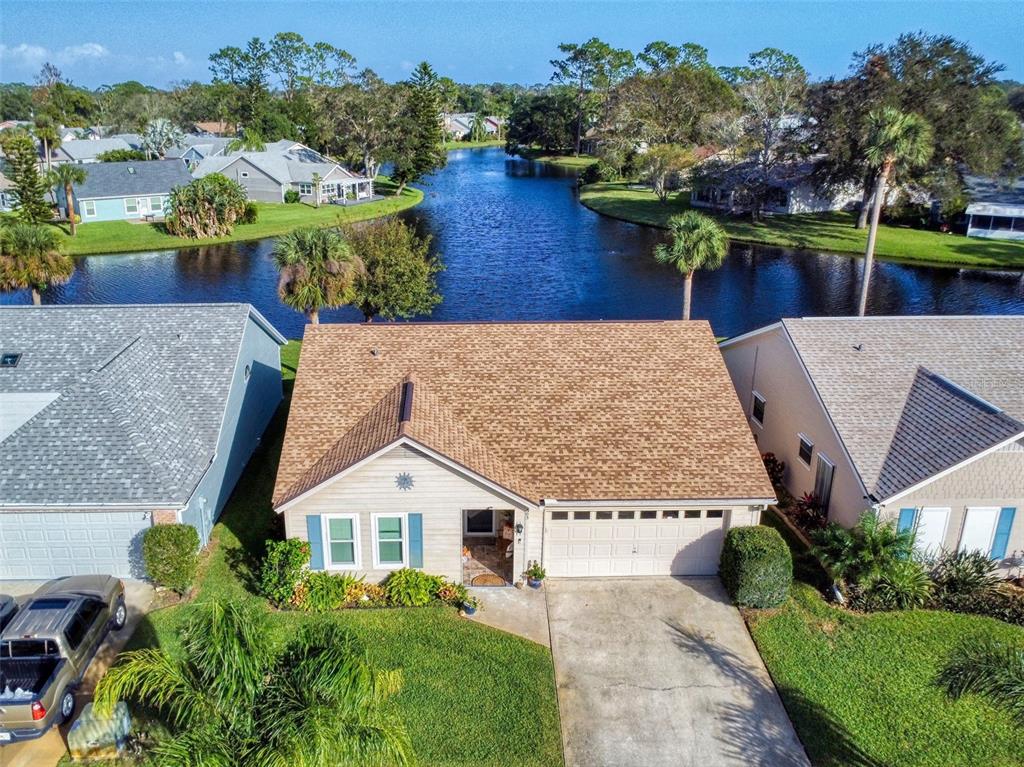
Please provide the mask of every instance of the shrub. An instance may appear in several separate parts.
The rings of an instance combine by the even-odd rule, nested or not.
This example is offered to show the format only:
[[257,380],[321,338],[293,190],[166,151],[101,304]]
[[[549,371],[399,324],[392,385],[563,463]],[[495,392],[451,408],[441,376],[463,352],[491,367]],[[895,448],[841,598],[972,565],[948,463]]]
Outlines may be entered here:
[[853,528],[847,529],[835,523],[828,524],[825,528],[812,534],[815,544],[814,551],[831,577],[836,581],[868,591],[894,564],[911,558],[913,551],[913,533],[909,531],[899,532],[893,522],[883,522],[876,513],[869,509],[862,513],[858,522]]
[[287,204],[294,204],[299,203],[301,198],[300,193],[296,190],[287,190],[284,194],[284,202]]
[[784,475],[786,464],[775,456],[773,452],[765,452],[761,457],[766,471],[773,486],[778,487],[784,485]]
[[720,570],[722,581],[734,602],[741,607],[767,608],[779,605],[787,598],[792,581],[793,567],[790,550],[777,530],[764,526],[731,528],[726,535],[721,557]]
[[945,599],[963,596],[970,597],[987,592],[995,588],[1000,580],[996,574],[997,564],[986,555],[980,551],[942,553],[932,566],[931,577],[935,585],[935,598],[940,605]]
[[942,608],[954,612],[987,616],[1019,626],[1024,626],[1024,591],[1010,588],[994,588],[987,591],[965,595],[954,595],[946,594],[939,603]]
[[388,597],[383,587],[377,584],[358,582],[349,587],[346,593],[346,603],[354,607],[383,607],[388,605]]
[[430,602],[438,592],[443,580],[440,576],[429,575],[419,570],[408,568],[402,568],[391,573],[383,585],[384,590],[389,602],[397,606],[422,606]]
[[239,223],[244,224],[255,224],[258,218],[258,206],[253,201],[247,201],[244,207],[242,214],[239,219]]
[[963,644],[954,652],[939,676],[938,682],[954,700],[967,693],[981,694],[1006,707],[1018,722],[1024,727],[1024,644],[1011,644],[990,638],[984,638]]
[[598,182],[609,182],[614,181],[619,178],[619,173],[617,169],[607,161],[603,159],[586,167],[580,178],[581,184],[590,184]]
[[297,597],[294,604],[300,609],[318,613],[323,613],[343,608],[349,603],[348,595],[353,586],[362,582],[363,578],[348,574],[335,574],[323,571],[313,571],[305,574],[301,588],[296,590]]
[[892,564],[865,594],[865,598],[862,606],[866,609],[881,610],[908,609],[926,606],[932,591],[932,582],[926,569],[920,563],[910,560],[903,560]]
[[198,531],[192,526],[185,524],[171,524],[169,525],[155,525],[147,530],[143,537],[142,550],[145,567],[148,576],[154,583],[171,589],[181,595],[185,595],[191,590],[197,574],[199,541]]
[[196,239],[229,235],[237,222],[244,214],[247,200],[245,189],[238,183],[220,174],[213,173],[196,179],[189,184],[173,188],[169,198],[170,212],[165,219],[165,227],[170,234],[181,237]]
[[825,527],[827,523],[827,517],[817,497],[812,493],[804,493],[800,499],[795,502],[793,512],[793,517],[800,527],[809,531],[819,530]]
[[445,581],[439,586],[435,597],[446,604],[456,606],[464,603],[468,597],[468,593],[465,585]]
[[298,539],[292,538],[281,541],[267,541],[265,557],[261,569],[259,589],[261,594],[278,607],[282,607],[292,602],[296,592],[296,587],[302,582],[304,569],[310,559],[310,548],[308,542]]

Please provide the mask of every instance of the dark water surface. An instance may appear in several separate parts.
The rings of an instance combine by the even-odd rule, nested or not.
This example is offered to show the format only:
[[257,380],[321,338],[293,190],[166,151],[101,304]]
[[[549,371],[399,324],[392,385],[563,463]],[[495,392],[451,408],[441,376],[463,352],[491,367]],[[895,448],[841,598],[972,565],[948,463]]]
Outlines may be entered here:
[[[446,266],[438,281],[443,298],[431,320],[532,320],[676,318],[681,314],[682,281],[677,272],[655,263],[650,252],[661,237],[660,231],[603,218],[577,204],[574,179],[554,169],[508,158],[498,149],[450,152],[448,166],[425,183],[425,203],[402,215],[432,236]],[[250,301],[288,337],[301,337],[303,318],[276,300],[276,273],[271,258],[272,240],[182,250],[81,258],[71,283],[44,293],[44,303],[117,303]],[[717,335],[734,335],[787,316],[850,314],[855,310],[861,260],[848,256],[736,244],[721,269],[695,276],[693,317],[710,319]],[[1024,273],[947,269],[878,262],[872,281],[871,314],[1024,314]],[[359,312],[346,309],[322,313],[322,321],[360,321]],[[28,303],[28,294],[0,294],[0,303]]]

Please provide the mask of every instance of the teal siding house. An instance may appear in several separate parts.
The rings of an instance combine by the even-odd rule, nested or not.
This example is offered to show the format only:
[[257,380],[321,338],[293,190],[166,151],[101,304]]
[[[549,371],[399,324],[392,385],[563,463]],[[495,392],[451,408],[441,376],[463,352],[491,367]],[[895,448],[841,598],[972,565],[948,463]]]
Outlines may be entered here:
[[[186,185],[193,180],[185,164],[180,159],[82,164],[82,168],[88,173],[85,182],[74,186],[74,199],[75,211],[80,217],[83,224],[99,221],[162,219],[168,210],[170,191],[176,187]],[[63,213],[68,216],[68,207],[63,188],[57,187],[58,203]]]

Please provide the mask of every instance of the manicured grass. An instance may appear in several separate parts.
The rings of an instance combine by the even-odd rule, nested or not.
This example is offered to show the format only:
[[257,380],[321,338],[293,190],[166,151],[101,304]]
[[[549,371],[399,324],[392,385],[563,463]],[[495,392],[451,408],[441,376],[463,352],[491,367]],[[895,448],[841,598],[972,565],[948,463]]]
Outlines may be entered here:
[[497,139],[490,139],[481,141],[451,141],[445,142],[445,149],[449,151],[460,149],[473,149],[484,148],[501,147],[505,146],[505,141]]
[[[558,767],[562,764],[561,740],[551,655],[546,647],[460,618],[451,607],[429,607],[412,609],[350,610],[333,613],[322,618],[342,625],[360,639],[372,658],[383,667],[402,669],[404,685],[393,704],[408,727],[419,764],[464,767],[510,765]],[[270,425],[262,445],[250,462],[214,532],[209,555],[204,559],[198,601],[214,598],[250,602],[267,608],[274,643],[283,643],[293,636],[298,625],[319,618],[299,613],[273,611],[250,590],[265,540],[279,535],[279,522],[270,505],[287,412],[286,400]],[[174,653],[179,647],[179,632],[191,606],[183,605],[150,613],[133,636],[131,647],[162,646]],[[293,341],[282,352],[282,365],[289,396],[301,343]]]
[[518,153],[525,159],[529,159],[535,161],[558,166],[569,169],[581,171],[598,162],[597,158],[587,155],[582,155],[578,156],[572,155],[549,154],[539,149],[523,149]]
[[[875,256],[898,260],[948,266],[967,266],[1024,269],[1024,243],[973,238],[952,234],[882,225],[879,230]],[[749,218],[719,217],[730,237],[736,240],[785,247],[863,254],[868,232],[852,228],[855,214],[842,212],[767,217],[763,222],[753,223]],[[624,183],[597,183],[581,188],[580,202],[598,213],[630,222],[665,227],[669,217],[689,208],[689,193],[685,190],[672,194],[665,205],[647,188],[634,188]]]
[[[380,193],[391,195],[382,200],[349,206],[323,204],[319,209],[307,204],[289,204],[257,203],[259,212],[256,224],[238,225],[229,237],[195,240],[174,237],[168,234],[161,223],[137,224],[124,221],[98,222],[79,225],[77,237],[66,237],[67,252],[72,255],[83,255],[182,248],[278,236],[301,226],[332,226],[340,222],[351,222],[384,216],[414,206],[423,200],[423,192],[407,186],[400,197],[393,196],[397,186],[384,177],[378,177],[374,188]],[[61,225],[62,231],[67,231],[66,225]]]

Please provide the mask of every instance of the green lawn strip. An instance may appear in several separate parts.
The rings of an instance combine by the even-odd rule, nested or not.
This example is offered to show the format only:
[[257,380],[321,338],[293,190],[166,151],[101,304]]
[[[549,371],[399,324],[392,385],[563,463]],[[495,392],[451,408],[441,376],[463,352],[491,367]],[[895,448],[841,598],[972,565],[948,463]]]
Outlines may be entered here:
[[[279,535],[279,521],[270,504],[287,414],[287,398],[267,431],[214,530],[214,542],[204,563],[197,601],[214,598],[253,603],[267,608],[274,643],[284,643],[305,623],[318,620],[338,622],[359,638],[373,659],[384,667],[402,669],[404,684],[393,705],[409,729],[419,763],[444,767],[487,767],[512,764],[528,767],[559,767],[562,763],[560,730],[550,651],[538,644],[461,619],[453,609],[440,607],[341,611],[322,616],[272,610],[251,591],[251,582],[265,539]],[[180,631],[191,605],[187,604],[150,613],[133,636],[129,647],[161,646],[174,653],[180,649]],[[301,344],[294,340],[281,350],[286,397],[290,395]]]
[[[882,225],[879,230],[876,248],[876,256],[896,260],[946,266],[967,266],[1024,269],[1024,243],[963,237],[958,235]],[[719,217],[730,237],[735,240],[784,247],[862,254],[865,248],[867,231],[853,228],[855,214],[843,212],[770,216],[761,222],[755,223],[745,218]],[[600,214],[631,222],[665,228],[669,216],[689,209],[689,193],[684,190],[671,195],[667,203],[662,204],[649,189],[632,187],[624,183],[596,183],[582,187],[580,194],[580,203]]]
[[[385,216],[415,206],[423,200],[423,192],[407,186],[400,197],[394,196],[397,187],[385,177],[378,177],[374,188],[388,196],[382,200],[347,206],[327,204],[317,208],[307,204],[256,203],[259,210],[257,221],[252,224],[238,224],[231,235],[226,237],[196,240],[175,237],[166,233],[161,223],[130,223],[126,221],[95,222],[79,225],[77,237],[65,237],[68,253],[74,256],[183,248],[259,239],[276,236],[303,226],[333,226],[340,222],[352,222]],[[66,233],[66,224],[60,227]]]
[[974,694],[952,702],[933,681],[956,644],[985,636],[1021,640],[1022,630],[990,618],[925,610],[858,615],[827,604],[816,590],[805,584],[796,584],[792,598],[779,610],[748,612],[749,629],[782,697],[794,725],[816,767],[844,767],[848,765],[906,767],[1011,766],[1024,764],[1024,753],[1020,749],[1020,731],[1008,714]]
[[444,146],[447,151],[451,151],[461,149],[475,149],[482,148],[505,147],[505,141],[497,139],[491,139],[480,141],[451,141],[445,142]]
[[521,148],[518,153],[522,158],[575,170],[584,170],[588,167],[598,162],[598,158],[587,155],[561,155],[548,153],[540,149],[531,149]]

